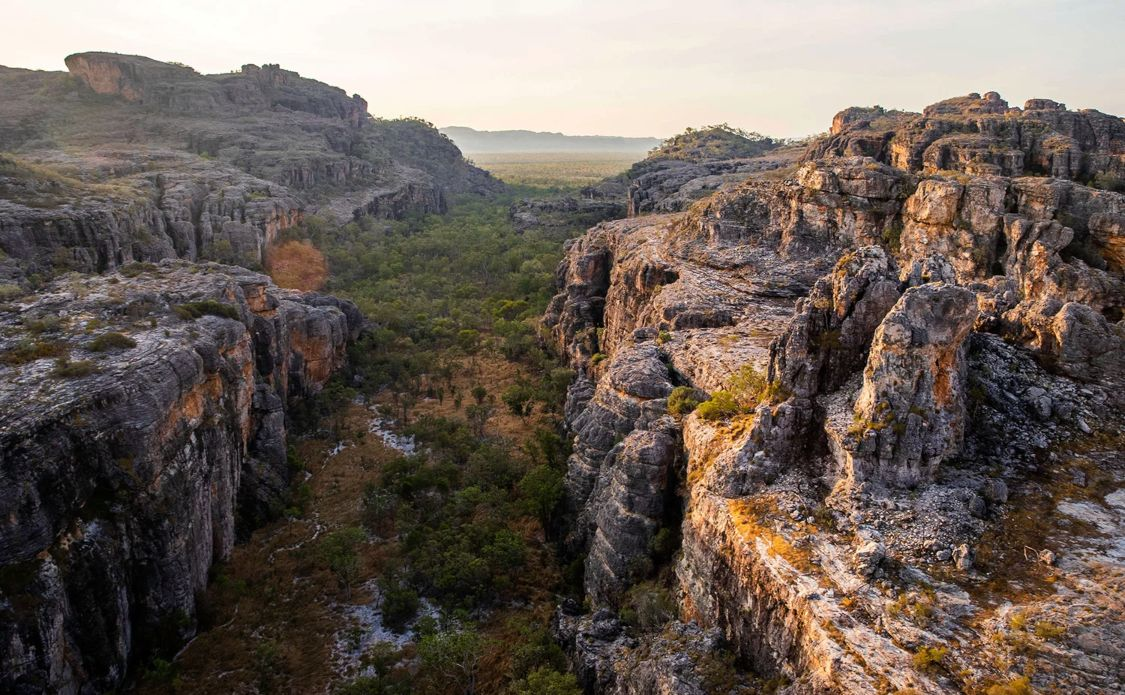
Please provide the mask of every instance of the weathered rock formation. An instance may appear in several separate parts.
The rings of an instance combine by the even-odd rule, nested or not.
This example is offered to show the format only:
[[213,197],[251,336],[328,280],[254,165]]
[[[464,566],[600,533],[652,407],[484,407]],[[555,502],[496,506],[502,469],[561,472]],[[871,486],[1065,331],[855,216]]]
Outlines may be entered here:
[[464,160],[456,146],[429,124],[416,119],[380,120],[368,116],[363,99],[273,65],[244,67],[240,73],[201,76],[189,67],[109,53],[82,53],[66,58],[70,74],[0,68],[0,149],[7,153],[0,162],[0,249],[4,254],[0,282],[29,287],[28,278],[61,270],[106,271],[133,260],[202,259],[259,267],[274,236],[312,212],[346,221],[358,216],[398,218],[410,213],[444,212],[452,195],[496,191],[501,184]]
[[995,92],[952,98],[926,107],[921,114],[873,109],[850,109],[837,115],[828,138],[814,145],[806,156],[809,160],[832,156],[869,156],[907,171],[932,173],[946,169],[976,176],[999,175],[1015,177],[1037,175],[1085,181],[1100,175],[1120,179],[1125,177],[1125,125],[1120,118],[1093,110],[1068,111],[1064,105],[1047,99],[1029,99],[1022,109],[1011,107]]
[[228,556],[238,535],[281,507],[290,484],[285,442],[287,406],[316,393],[345,360],[345,344],[358,333],[362,319],[353,305],[330,297],[279,290],[266,277],[238,268],[167,261],[158,266],[129,266],[127,276],[73,277],[47,286],[41,293],[6,305],[0,313],[0,643],[0,690],[17,693],[109,691],[122,685],[129,659],[165,640],[179,640],[194,631],[196,596],[206,585],[210,565]]
[[[634,692],[616,674],[668,668],[667,653],[646,647],[652,638],[612,622],[632,583],[661,576],[645,543],[664,525],[677,525],[683,544],[674,564],[682,620],[668,629],[717,628],[760,676],[784,678],[788,692],[948,692],[1016,682],[1026,668],[1032,685],[1114,693],[1125,674],[1107,644],[1125,635],[1114,613],[1122,598],[1115,574],[1125,570],[1119,544],[1103,535],[1125,522],[1117,497],[1122,494],[1120,396],[1125,380],[1125,298],[1120,251],[1124,195],[1100,188],[1121,172],[1120,119],[1038,100],[1014,111],[993,94],[940,102],[921,115],[849,108],[786,181],[757,177],[723,188],[679,215],[650,215],[601,224],[570,244],[544,322],[558,349],[580,372],[566,410],[576,441],[565,487],[574,525],[570,548],[586,552],[586,591],[598,614],[562,616],[559,629],[588,685],[598,692]],[[765,373],[755,402],[705,419],[697,412],[676,419],[665,414],[669,386],[682,385],[712,393],[732,387],[731,375],[747,364]],[[1010,624],[1010,615],[1036,616],[1068,635],[1052,641]],[[1040,671],[1018,645],[1028,640],[1067,659]],[[1064,608],[1082,586],[1100,593],[1067,618]],[[694,692],[689,683],[665,681],[666,692]],[[1098,469],[1098,487],[1073,470]],[[679,651],[685,669],[702,657]]]

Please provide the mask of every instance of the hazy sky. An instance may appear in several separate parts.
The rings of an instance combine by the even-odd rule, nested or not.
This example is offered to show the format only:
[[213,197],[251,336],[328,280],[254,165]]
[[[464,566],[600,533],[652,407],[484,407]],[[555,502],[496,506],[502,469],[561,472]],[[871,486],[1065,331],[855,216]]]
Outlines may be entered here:
[[847,106],[872,104],[916,110],[940,98],[996,89],[1015,106],[1030,97],[1052,97],[1069,105],[1125,115],[1125,0],[800,0],[768,2],[757,0],[488,0],[174,0],[3,0],[0,65],[58,70],[68,53],[101,49],[187,63],[202,72],[225,72],[243,64],[273,62],[364,96],[376,116],[418,115],[439,125],[466,125],[482,129],[524,128],[572,133],[667,136],[688,126],[724,122],[773,135],[793,136],[826,130],[834,113]]

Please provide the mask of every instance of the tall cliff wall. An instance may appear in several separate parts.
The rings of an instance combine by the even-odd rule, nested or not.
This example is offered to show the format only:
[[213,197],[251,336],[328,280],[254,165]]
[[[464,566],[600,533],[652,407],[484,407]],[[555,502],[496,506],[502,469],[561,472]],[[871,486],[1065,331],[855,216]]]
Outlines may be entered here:
[[[238,268],[167,261],[158,266],[130,266],[127,276],[76,277],[56,282],[37,295],[6,306],[0,316],[0,553],[4,560],[0,592],[0,690],[23,693],[108,691],[121,686],[130,659],[166,640],[178,640],[193,633],[197,594],[206,586],[209,567],[229,554],[237,536],[283,505],[290,479],[285,445],[287,405],[315,394],[344,362],[346,343],[357,334],[362,318],[352,304],[325,296],[280,290],[265,277]],[[43,327],[29,338],[27,325]]]

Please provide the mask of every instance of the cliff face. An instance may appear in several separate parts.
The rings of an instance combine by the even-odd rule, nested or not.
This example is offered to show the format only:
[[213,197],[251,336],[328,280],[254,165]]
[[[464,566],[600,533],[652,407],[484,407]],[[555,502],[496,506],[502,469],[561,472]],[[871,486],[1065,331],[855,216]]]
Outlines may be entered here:
[[265,277],[238,268],[167,261],[159,266],[130,266],[128,274],[60,280],[37,295],[6,306],[0,317],[0,509],[0,555],[5,559],[0,594],[0,688],[8,692],[83,692],[119,688],[130,658],[162,641],[176,641],[193,633],[197,593],[205,587],[210,566],[228,555],[238,534],[281,506],[289,484],[285,442],[287,405],[316,393],[345,360],[345,345],[358,331],[362,319],[353,305],[330,297],[279,290]]
[[[1124,569],[1117,542],[1102,535],[1123,522],[1122,423],[1113,416],[1125,378],[1125,289],[1118,252],[1124,196],[1059,178],[997,176],[998,170],[930,171],[895,158],[838,157],[822,142],[789,179],[730,185],[681,214],[645,216],[600,225],[569,245],[545,324],[558,348],[579,371],[566,410],[576,440],[566,480],[571,549],[586,552],[585,585],[594,607],[609,611],[589,619],[562,611],[559,633],[571,648],[588,684],[603,692],[630,692],[628,684],[606,675],[638,669],[636,652],[615,647],[623,639],[641,640],[646,670],[678,654],[681,670],[704,657],[647,636],[616,636],[610,620],[625,591],[659,563],[650,541],[660,529],[676,525],[684,541],[674,564],[684,626],[719,630],[761,675],[786,679],[788,692],[940,692],[1014,682],[1027,672],[1035,687],[1074,687],[1109,693],[1122,678],[1117,650],[1105,647],[1124,636],[1114,612],[1122,597],[1115,576]],[[717,393],[747,364],[761,374],[761,385],[739,393],[742,405],[712,418],[666,413],[672,385]],[[973,97],[932,106],[922,118],[982,122],[1001,114],[1030,134],[1048,111],[1067,124],[1075,120],[1038,102],[1013,115],[991,98]],[[889,142],[907,141],[919,129],[914,116],[854,109],[837,116],[830,143],[867,128],[886,127]],[[1080,172],[1111,173],[1116,145],[1103,143],[1082,151]],[[1096,586],[1097,597],[1068,613],[1069,596]],[[695,692],[681,682],[667,692]]]
[[241,110],[269,110],[277,107],[342,120],[359,129],[367,119],[367,102],[357,95],[349,96],[341,89],[302,77],[298,73],[282,69],[277,65],[244,65],[239,73],[205,76],[186,66],[159,62],[145,57],[98,52],[69,55],[65,60],[68,70],[95,93],[120,98],[158,110],[179,113],[210,113]]
[[453,195],[497,191],[501,184],[465,161],[457,147],[429,124],[414,119],[382,120],[370,117],[364,99],[273,65],[243,67],[240,73],[202,76],[190,68],[140,57],[87,52],[67,57],[68,74],[0,68],[0,149],[7,153],[0,161],[0,281],[29,288],[28,278],[65,270],[106,271],[133,260],[202,259],[260,267],[276,234],[314,212],[347,221],[360,214],[396,219],[409,213],[443,212]]

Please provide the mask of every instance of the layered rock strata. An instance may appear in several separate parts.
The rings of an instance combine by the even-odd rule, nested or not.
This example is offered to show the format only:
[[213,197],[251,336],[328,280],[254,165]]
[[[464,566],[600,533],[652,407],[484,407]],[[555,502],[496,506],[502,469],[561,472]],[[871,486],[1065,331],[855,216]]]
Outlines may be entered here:
[[[197,595],[206,585],[209,567],[229,554],[238,534],[282,507],[290,481],[285,442],[287,406],[315,394],[345,361],[345,346],[358,332],[362,318],[353,305],[330,297],[279,290],[266,277],[238,268],[167,261],[159,266],[132,266],[127,276],[75,277],[52,284],[41,293],[6,305],[0,314],[0,483],[2,582],[0,592],[0,688],[8,692],[93,692],[121,687],[130,659],[162,640],[179,640],[193,632]],[[34,337],[28,337],[28,326],[43,326]]]
[[[1116,172],[1115,128],[1090,111],[1077,116],[1043,101],[1016,113],[990,95],[946,102],[920,116],[853,109],[839,115],[828,139],[785,181],[751,180],[720,191],[679,215],[652,215],[599,225],[570,245],[544,325],[579,373],[566,409],[576,439],[567,480],[567,502],[575,520],[572,549],[587,551],[585,581],[589,599],[606,613],[566,618],[560,631],[591,687],[600,692],[632,692],[612,675],[619,664],[639,668],[620,640],[637,640],[651,669],[678,654],[681,664],[697,663],[702,655],[650,648],[648,635],[604,628],[653,557],[642,541],[663,524],[676,526],[684,541],[674,566],[682,620],[671,629],[718,628],[750,668],[786,683],[787,692],[944,692],[1004,685],[1114,692],[1123,675],[1112,642],[1124,636],[1115,612],[1124,557],[1113,537],[1123,522],[1122,425],[1114,413],[1125,378],[1124,288],[1119,253],[1123,195],[1075,182]],[[889,153],[921,132],[921,119],[955,128],[1024,129],[1027,161],[1043,156],[1042,123],[1075,130],[1066,177],[1026,176],[1059,167],[996,168],[928,166]],[[732,387],[731,376],[747,364],[764,374],[756,405],[706,419],[695,413],[666,422],[664,413],[666,384],[713,392]],[[671,462],[659,514],[636,513],[657,497],[654,461]],[[636,377],[628,392],[659,387],[622,408],[620,368]],[[654,427],[683,446],[678,453],[652,447]],[[1067,615],[1068,597],[1089,591],[1095,596]],[[667,692],[693,692],[688,684],[667,684]],[[889,132],[877,148],[867,131]],[[631,368],[642,353],[649,370]]]

